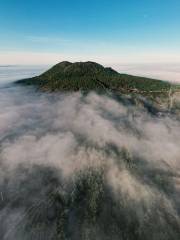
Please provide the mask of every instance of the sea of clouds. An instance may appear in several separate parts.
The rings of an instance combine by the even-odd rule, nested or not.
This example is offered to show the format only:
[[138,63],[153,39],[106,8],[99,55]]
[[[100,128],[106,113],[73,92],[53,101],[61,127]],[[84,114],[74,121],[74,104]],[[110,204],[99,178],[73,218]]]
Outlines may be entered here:
[[[110,94],[102,95],[92,92],[88,94],[76,93],[42,93],[31,87],[26,88],[18,86],[12,83],[5,84],[3,79],[6,73],[6,82],[18,79],[20,75],[24,77],[34,76],[44,70],[40,68],[32,69],[20,69],[14,68],[8,73],[3,69],[0,75],[1,82],[0,89],[0,239],[4,240],[55,239],[106,239],[173,240],[180,239],[180,120],[177,114],[158,114],[151,112],[140,101],[136,104],[127,97],[118,97]],[[61,207],[58,199],[51,196],[57,195],[69,199],[74,195],[74,183],[79,173],[87,173],[89,169],[103,173],[104,191],[97,185],[98,190],[103,197],[95,226],[80,224],[81,208],[84,212],[83,201],[78,200],[77,205],[73,203],[66,215],[67,220],[66,225],[68,236],[57,235],[57,213]]]
[[152,63],[140,63],[138,64],[134,63],[131,64],[114,64],[114,68],[118,71],[122,73],[125,73],[133,75],[146,77],[163,80],[180,84],[180,64],[176,63]]
[[25,66],[19,65],[0,65],[0,87],[3,83],[3,85],[20,79],[24,79],[30,77],[36,76],[42,73],[50,67],[45,65],[44,66],[36,65],[38,66],[24,65]]
[[[28,224],[28,217],[32,213],[36,220],[40,207],[46,213],[47,192],[52,186],[42,172],[51,169],[56,178],[61,179],[61,183],[71,185],[75,176],[80,172],[86,171],[86,169],[103,169],[105,181],[111,190],[111,194],[117,205],[122,201],[127,211],[132,211],[138,224],[137,231],[144,231],[147,239],[180,239],[180,123],[178,117],[174,115],[157,116],[152,114],[142,105],[134,105],[126,98],[118,99],[112,95],[99,95],[93,92],[85,95],[80,93],[41,93],[34,89],[10,85],[0,88],[0,236],[2,240],[23,239],[54,239],[54,225],[49,223],[40,234],[38,228],[32,233]],[[96,239],[105,239],[105,236],[98,232]],[[143,234],[138,233],[140,237],[135,239],[143,239]],[[133,239],[126,237],[122,235],[122,239]],[[122,217],[123,221],[131,221],[126,219]],[[34,205],[35,210],[31,211]],[[117,238],[112,236],[113,240]],[[151,232],[151,236],[147,236]]]

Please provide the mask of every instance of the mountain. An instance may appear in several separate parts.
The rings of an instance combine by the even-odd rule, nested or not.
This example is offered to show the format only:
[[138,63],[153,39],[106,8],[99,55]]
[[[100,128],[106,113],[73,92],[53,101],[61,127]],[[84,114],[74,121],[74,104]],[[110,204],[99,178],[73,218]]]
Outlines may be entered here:
[[73,63],[65,61],[54,66],[49,70],[41,75],[31,78],[17,81],[18,84],[33,85],[38,87],[43,90],[52,91],[77,91],[81,90],[85,91],[92,90],[107,90],[117,92],[125,93],[134,92],[132,93],[151,94],[161,93],[163,94],[168,92],[171,86],[171,84],[167,82],[159,80],[152,79],[141,77],[133,76],[125,74],[121,74],[111,68],[106,68],[99,64],[94,62],[79,62]]

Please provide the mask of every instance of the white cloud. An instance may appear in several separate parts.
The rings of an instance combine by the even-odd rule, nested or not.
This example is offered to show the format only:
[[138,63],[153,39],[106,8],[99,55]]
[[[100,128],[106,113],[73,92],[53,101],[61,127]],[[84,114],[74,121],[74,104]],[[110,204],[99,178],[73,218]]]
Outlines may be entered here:
[[[30,198],[30,207],[42,201],[46,203],[46,190],[51,193],[52,182],[48,180],[44,182],[42,174],[27,175],[32,171],[34,165],[50,169],[56,169],[59,177],[63,176],[63,185],[67,182],[71,189],[72,179],[78,172],[91,167],[97,169],[103,169],[105,182],[110,190],[110,197],[113,197],[113,202],[123,221],[128,221],[121,212],[126,209],[126,217],[132,210],[135,221],[141,224],[135,229],[145,231],[145,237],[149,232],[146,226],[150,226],[151,233],[156,235],[155,239],[161,239],[158,226],[162,226],[164,234],[171,233],[172,239],[180,239],[174,237],[176,233],[176,227],[180,225],[179,206],[179,177],[180,135],[180,122],[170,115],[165,118],[152,116],[141,106],[124,105],[110,96],[104,96],[91,93],[85,96],[79,93],[53,95],[53,94],[35,92],[31,89],[16,86],[11,88],[0,89],[0,139],[1,143],[0,156],[0,182],[4,196],[9,196],[10,203],[1,207],[0,212],[0,221],[4,228],[0,227],[5,233],[3,239],[14,239],[17,229],[18,218],[23,219],[20,230],[21,231],[25,220],[29,220],[29,215],[23,215],[27,210],[21,207],[19,212],[14,213],[18,208],[16,204],[9,205],[19,199],[18,206],[25,205]],[[39,213],[39,204],[33,213],[33,217]],[[38,232],[38,228],[33,228],[33,234]],[[36,177],[43,180],[38,183]],[[20,167],[24,167],[29,170],[25,171]],[[12,230],[12,221],[15,226]],[[61,190],[60,183],[57,188]],[[28,239],[25,237],[17,239]]]
[[180,83],[180,63],[176,63],[172,64],[173,63],[167,64],[169,63],[153,64],[147,64],[149,63],[143,64],[138,64],[134,63],[136,64],[120,64],[114,65],[114,68],[118,71],[134,75],[141,76],[151,77],[152,78],[165,80],[169,81],[173,81],[179,83]]

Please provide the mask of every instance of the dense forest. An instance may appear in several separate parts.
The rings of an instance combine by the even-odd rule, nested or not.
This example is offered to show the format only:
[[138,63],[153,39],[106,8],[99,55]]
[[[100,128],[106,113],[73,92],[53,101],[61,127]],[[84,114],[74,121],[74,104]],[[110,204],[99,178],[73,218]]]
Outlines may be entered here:
[[51,68],[51,69],[39,76],[28,79],[18,81],[18,83],[29,85],[35,85],[39,87],[44,90],[56,91],[59,90],[63,91],[94,90],[104,90],[115,91],[124,93],[133,92],[148,93],[153,92],[163,93],[161,94],[165,93],[170,90],[171,84],[164,81],[151,79],[142,77],[138,77],[125,74],[121,74],[110,68],[106,68],[97,63],[91,62],[80,62],[74,63],[66,62],[62,62]]

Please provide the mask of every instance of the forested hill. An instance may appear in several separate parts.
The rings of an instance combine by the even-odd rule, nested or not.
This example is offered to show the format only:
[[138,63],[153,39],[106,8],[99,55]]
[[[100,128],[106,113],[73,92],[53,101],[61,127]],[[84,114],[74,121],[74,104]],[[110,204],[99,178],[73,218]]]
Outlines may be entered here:
[[111,68],[106,68],[101,65],[94,62],[79,62],[75,63],[65,62],[61,62],[56,65],[46,72],[39,76],[22,80],[16,82],[20,84],[30,85],[34,85],[44,90],[53,91],[63,91],[96,90],[103,90],[103,89],[125,93],[132,92],[143,93],[162,92],[168,92],[171,86],[171,84],[167,82],[159,80],[152,79],[141,77],[133,76],[125,74],[121,74]]

